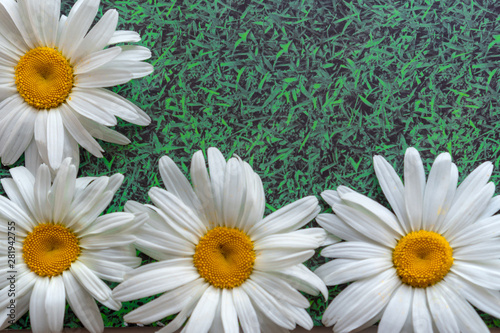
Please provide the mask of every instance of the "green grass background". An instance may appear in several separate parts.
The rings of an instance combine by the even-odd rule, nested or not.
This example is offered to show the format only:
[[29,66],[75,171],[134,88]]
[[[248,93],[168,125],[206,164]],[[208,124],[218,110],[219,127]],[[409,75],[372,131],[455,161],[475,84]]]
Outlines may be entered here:
[[[336,0],[245,0],[114,1],[103,0],[101,11],[116,8],[120,14],[119,28],[138,31],[142,36],[140,44],[152,49],[155,72],[147,77],[112,89],[145,110],[152,118],[151,126],[141,127],[120,121],[116,129],[134,141],[126,146],[103,143],[104,158],[98,159],[82,151],[80,175],[110,175],[117,172],[125,174],[125,181],[107,212],[120,211],[128,199],[146,203],[148,188],[162,185],[157,169],[158,159],[167,154],[188,174],[191,156],[196,150],[217,147],[228,157],[237,154],[250,163],[262,179],[266,194],[267,214],[306,195],[319,195],[322,191],[346,185],[387,205],[373,171],[372,155],[381,154],[402,174],[403,153],[408,146],[419,149],[428,170],[437,153],[448,151],[460,170],[460,181],[483,161],[493,161],[495,168],[492,180],[499,182],[500,118],[498,71],[500,49],[500,3],[494,0],[456,1],[411,0],[407,1],[365,0],[344,1]],[[105,326],[124,327],[123,315],[153,298],[123,303],[123,308],[117,313],[101,306]],[[309,297],[311,301],[310,313],[318,326],[327,304],[320,297]],[[67,327],[80,327],[79,321],[69,309],[64,320]],[[307,263],[313,269],[325,261],[318,254]],[[500,321],[487,315],[482,316],[489,326],[500,327]],[[13,328],[30,327],[26,314]],[[74,1],[63,0],[63,12],[67,14]],[[330,301],[344,286],[330,287]],[[0,172],[2,178],[9,174],[5,166]],[[332,211],[322,202],[323,212]]]

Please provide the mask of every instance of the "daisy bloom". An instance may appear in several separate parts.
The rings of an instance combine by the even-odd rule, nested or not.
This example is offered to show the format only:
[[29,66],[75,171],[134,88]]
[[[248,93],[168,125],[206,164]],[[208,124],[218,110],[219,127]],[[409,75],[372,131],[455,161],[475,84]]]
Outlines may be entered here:
[[124,316],[126,322],[148,324],[178,312],[176,318],[158,332],[175,332],[190,317],[183,331],[196,333],[211,332],[239,332],[239,324],[244,332],[286,332],[297,324],[308,329],[312,328],[313,323],[305,308],[309,307],[309,301],[298,290],[317,295],[320,291],[327,297],[326,285],[319,278],[301,263],[314,256],[315,250],[326,240],[326,233],[320,228],[299,229],[313,219],[320,211],[316,197],[307,197],[286,206],[263,218],[265,207],[264,189],[260,178],[249,165],[236,156],[227,162],[219,150],[211,147],[208,151],[209,174],[206,167],[203,154],[200,150],[194,154],[191,165],[192,188],[180,170],[169,157],[163,157],[160,161],[160,175],[167,190],[152,188],[148,193],[154,205],[142,205],[129,201],[125,206],[126,210],[136,213],[148,212],[149,218],[137,235],[136,247],[158,261],[128,272],[124,281],[113,290],[113,295],[118,301],[132,300],[162,293],[163,295]]
[[42,161],[55,170],[65,157],[72,157],[74,163],[78,166],[79,144],[98,158],[103,150],[94,138],[119,144],[126,144],[130,142],[126,137],[108,128],[117,124],[116,116],[137,125],[149,125],[150,119],[142,110],[118,95],[104,88],[126,83],[130,80],[148,75],[153,71],[153,66],[142,61],[151,57],[149,49],[139,46],[114,46],[118,43],[138,42],[141,38],[136,32],[116,30],[118,15],[117,10],[110,10],[90,29],[98,10],[100,0],[78,0],[67,17],[60,14],[60,0],[0,0],[0,157],[4,165],[11,165],[25,152],[26,162],[29,169],[36,173],[36,168]]
[[380,156],[374,156],[374,168],[381,187],[394,213],[374,201],[343,186],[334,191],[325,191],[321,195],[332,207],[335,214],[320,214],[316,221],[328,231],[340,237],[346,241],[329,246],[322,251],[323,256],[337,259],[329,262],[314,271],[329,285],[336,285],[354,281],[338,295],[328,307],[323,316],[323,323],[327,326],[333,325],[334,332],[347,332],[372,325],[379,320],[379,332],[490,332],[472,306],[499,318],[500,316],[500,216],[493,216],[500,208],[499,196],[492,198],[495,189],[494,184],[488,181],[492,172],[492,165],[489,161],[479,166],[457,187],[458,172],[448,153],[440,154],[433,164],[426,182],[424,167],[417,150],[408,147],[404,162],[404,185],[390,164]]
[[78,318],[90,332],[103,332],[103,320],[94,299],[114,310],[120,309],[121,304],[112,297],[111,290],[101,279],[114,282],[121,282],[126,272],[139,265],[141,261],[132,245],[135,240],[133,233],[145,222],[146,215],[137,215],[125,212],[120,212],[99,216],[109,204],[124,178],[120,173],[109,177],[89,177],[76,179],[76,168],[67,157],[62,163],[52,184],[49,167],[43,163],[38,169],[36,176],[22,166],[10,170],[12,177],[0,180],[10,200],[0,195],[0,239],[4,242],[0,249],[0,329],[7,327],[20,318],[29,309],[30,321],[33,332],[61,332],[63,327],[66,299]]

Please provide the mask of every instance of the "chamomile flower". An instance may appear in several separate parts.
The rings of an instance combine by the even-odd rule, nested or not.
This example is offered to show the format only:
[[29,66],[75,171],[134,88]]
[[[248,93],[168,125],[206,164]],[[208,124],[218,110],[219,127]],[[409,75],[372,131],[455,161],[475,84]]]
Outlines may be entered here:
[[139,265],[141,260],[137,258],[132,244],[135,240],[133,233],[144,221],[146,216],[120,212],[99,216],[111,201],[123,178],[120,173],[109,177],[89,177],[76,179],[76,168],[68,158],[63,161],[52,184],[49,167],[42,163],[34,177],[24,166],[10,169],[12,178],[1,179],[3,187],[10,199],[0,196],[0,238],[10,246],[0,246],[0,330],[18,320],[29,309],[32,332],[62,332],[66,299],[76,315],[90,332],[103,332],[103,321],[95,300],[114,310],[118,310],[122,305],[112,297],[110,288],[101,279],[114,282],[121,282],[126,272]]
[[169,157],[163,157],[160,161],[160,173],[167,190],[152,188],[149,194],[154,205],[143,205],[129,201],[124,208],[135,213],[148,212],[149,218],[137,235],[136,247],[158,261],[141,267],[128,273],[124,281],[113,290],[113,296],[120,301],[131,300],[163,293],[160,297],[127,314],[124,318],[127,322],[147,324],[176,313],[177,317],[159,332],[175,332],[189,318],[183,331],[197,333],[210,332],[239,332],[240,324],[243,332],[284,332],[298,325],[310,329],[314,324],[304,308],[309,307],[309,302],[298,290],[317,295],[320,291],[327,297],[326,287],[320,279],[302,264],[314,254],[314,250],[326,240],[326,233],[320,228],[299,229],[313,219],[320,212],[316,197],[307,197],[286,206],[263,218],[265,206],[264,192],[261,180],[248,164],[235,157],[226,162],[219,150],[211,147],[208,151],[209,177],[202,152],[198,151],[193,157],[191,165],[191,177],[194,189]]
[[153,71],[153,66],[142,61],[151,57],[150,51],[146,47],[129,45],[114,46],[119,43],[137,42],[141,38],[136,32],[117,30],[118,14],[116,10],[110,10],[90,29],[98,10],[100,0],[77,0],[67,17],[60,14],[60,0],[1,0],[0,5],[0,155],[3,165],[11,165],[25,152],[28,167],[33,173],[41,161],[56,170],[65,157],[72,157],[74,163],[78,166],[79,144],[97,157],[102,157],[102,149],[94,138],[119,144],[126,144],[130,142],[126,137],[108,128],[117,124],[116,116],[135,124],[146,125],[150,123],[150,117],[129,101],[110,91],[102,88],[125,83],[130,80],[148,75]]
[[487,162],[479,166],[457,188],[458,172],[448,153],[440,154],[435,161],[426,180],[423,164],[416,149],[410,147],[406,152],[404,163],[404,185],[394,170],[386,160],[378,155],[374,157],[375,171],[381,187],[394,213],[374,201],[343,186],[334,191],[325,191],[321,195],[332,207],[335,214],[320,214],[316,221],[328,231],[340,237],[346,241],[329,246],[322,251],[323,256],[337,259],[327,263],[314,271],[329,285],[336,285],[354,281],[333,300],[323,315],[323,323],[327,326],[333,325],[334,332],[347,332],[372,325],[380,320],[378,328],[380,332],[490,332],[472,306],[500,318],[500,216],[493,216],[500,208],[499,197],[492,198],[495,188],[489,180],[492,172],[492,164]]

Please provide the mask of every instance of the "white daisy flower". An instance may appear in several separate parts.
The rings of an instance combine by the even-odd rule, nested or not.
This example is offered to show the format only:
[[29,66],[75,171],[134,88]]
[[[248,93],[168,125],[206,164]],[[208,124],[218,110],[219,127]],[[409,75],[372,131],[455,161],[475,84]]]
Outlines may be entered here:
[[343,186],[334,191],[325,191],[321,195],[332,207],[335,214],[320,214],[316,221],[328,231],[340,237],[346,241],[325,248],[321,254],[326,257],[338,258],[318,268],[315,272],[329,285],[336,285],[354,281],[338,295],[328,307],[323,316],[323,323],[327,326],[333,325],[334,332],[347,332],[372,325],[379,320],[379,332],[490,332],[471,305],[500,319],[500,216],[493,216],[500,208],[500,197],[492,198],[495,189],[494,184],[488,181],[492,172],[492,165],[489,161],[481,165],[474,171],[457,187],[458,171],[449,154],[444,153],[437,156],[426,182],[424,168],[418,152],[412,147],[406,151],[404,166],[404,185],[390,164],[380,156],[374,156],[374,168],[381,187],[395,214],[374,201]]
[[282,208],[263,219],[265,200],[261,179],[248,164],[236,156],[227,162],[219,150],[211,147],[208,151],[209,177],[202,151],[195,152],[191,165],[191,178],[194,188],[170,158],[164,156],[160,161],[160,173],[167,190],[151,188],[149,195],[154,205],[142,205],[129,201],[124,208],[135,213],[148,212],[149,218],[137,235],[136,247],[158,261],[141,267],[127,274],[124,281],[113,290],[113,296],[120,301],[131,300],[163,293],[160,297],[127,314],[123,319],[132,323],[148,324],[178,312],[176,318],[158,332],[175,332],[190,317],[182,332],[239,332],[239,324],[244,332],[286,332],[298,325],[310,329],[314,324],[304,308],[309,307],[309,301],[297,290],[316,295],[321,291],[327,298],[326,287],[318,277],[302,264],[314,255],[314,250],[324,242],[326,234],[320,227],[298,230],[314,218],[320,211],[316,197],[306,197]]
[[34,177],[24,166],[10,169],[11,177],[0,180],[10,200],[0,195],[0,239],[3,243],[0,247],[0,322],[1,330],[20,318],[29,309],[32,332],[62,332],[66,299],[76,315],[90,332],[103,332],[103,320],[94,299],[114,310],[120,309],[121,304],[112,297],[111,290],[101,279],[114,282],[121,282],[126,272],[140,264],[141,259],[137,257],[132,244],[135,240],[133,234],[142,224],[147,216],[121,212],[99,216],[109,204],[124,178],[120,173],[109,177],[89,177],[76,179],[76,168],[67,158],[63,161],[52,184],[49,167],[42,163]]
[[103,150],[94,138],[119,144],[126,144],[130,142],[126,137],[108,128],[117,124],[116,116],[134,124],[147,125],[151,122],[149,116],[129,101],[102,87],[112,87],[150,74],[154,67],[142,61],[151,57],[150,49],[140,46],[114,46],[118,43],[138,42],[141,38],[136,32],[116,30],[118,15],[117,10],[108,10],[89,32],[98,10],[100,0],[78,0],[67,17],[60,14],[60,0],[0,0],[0,154],[3,165],[11,165],[25,152],[28,168],[34,172],[41,161],[56,170],[65,157],[72,157],[75,164],[79,164],[79,144],[98,158]]

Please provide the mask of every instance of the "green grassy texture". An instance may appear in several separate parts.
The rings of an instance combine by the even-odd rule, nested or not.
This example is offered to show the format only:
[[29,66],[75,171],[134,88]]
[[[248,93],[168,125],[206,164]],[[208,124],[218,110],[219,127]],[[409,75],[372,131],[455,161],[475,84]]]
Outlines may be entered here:
[[[228,157],[235,153],[250,163],[262,179],[266,194],[267,214],[302,197],[346,185],[387,205],[374,174],[371,156],[381,154],[402,174],[403,153],[408,146],[415,146],[420,152],[427,170],[438,153],[449,152],[460,170],[460,181],[483,161],[491,161],[496,165],[492,180],[499,182],[500,118],[498,68],[500,53],[500,3],[494,0],[439,1],[427,0],[392,1],[370,0],[341,1],[337,0],[245,0],[114,1],[103,0],[102,9],[116,8],[120,14],[119,28],[137,30],[143,37],[140,44],[152,49],[155,72],[147,77],[112,89],[145,110],[152,118],[151,126],[141,127],[120,121],[116,129],[134,141],[126,146],[103,143],[104,158],[98,159],[82,151],[80,176],[110,175],[117,172],[125,174],[125,181],[107,212],[120,211],[127,200],[132,199],[144,203],[149,202],[147,192],[151,186],[162,186],[157,167],[159,158],[167,154],[188,174],[191,156],[197,150],[216,146]],[[124,327],[123,315],[153,298],[127,303],[117,312],[100,307],[106,326]],[[310,312],[317,326],[327,305],[320,297],[309,297],[311,304]],[[68,310],[65,327],[79,327],[79,320]],[[313,269],[324,262],[319,253],[307,263]],[[500,327],[500,321],[487,315],[482,316],[489,326]],[[13,328],[26,328],[30,325],[25,315]],[[330,300],[342,290],[344,286],[330,287]],[[63,1],[63,11],[67,13],[73,1]],[[1,168],[1,176],[8,176],[8,168]],[[322,200],[323,212],[332,212]]]

